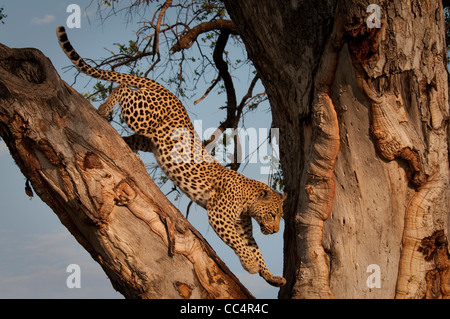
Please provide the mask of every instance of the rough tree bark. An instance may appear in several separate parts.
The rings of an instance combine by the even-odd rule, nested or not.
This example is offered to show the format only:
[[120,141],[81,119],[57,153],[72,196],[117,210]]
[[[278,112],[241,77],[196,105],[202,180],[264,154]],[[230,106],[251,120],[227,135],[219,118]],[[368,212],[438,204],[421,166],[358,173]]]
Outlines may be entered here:
[[[449,203],[449,110],[444,17],[442,2],[433,0],[423,1],[374,1],[380,6],[381,28],[369,27],[367,20],[372,11],[367,8],[373,1],[352,0],[292,1],[251,0],[247,1],[225,0],[226,7],[242,38],[265,87],[271,104],[274,127],[280,128],[280,148],[285,187],[288,196],[285,206],[284,276],[289,282],[280,291],[280,298],[432,298],[450,298],[450,266],[447,239],[450,224]],[[381,285],[370,283],[372,269],[377,270]]]
[[[286,186],[284,272],[288,284],[280,290],[280,298],[338,297],[343,298],[448,298],[450,294],[450,265],[448,248],[449,218],[449,107],[444,15],[441,1],[432,0],[380,1],[381,28],[369,28],[367,24],[369,1],[355,0],[292,1],[251,0],[245,1],[225,0],[228,11],[257,69],[271,102],[274,126],[280,128],[280,151]],[[101,265],[112,280],[114,287],[128,297],[251,297],[197,233],[159,192],[147,175],[143,166],[118,135],[106,122],[96,116],[95,110],[59,78],[46,60],[34,50],[14,50],[0,46],[0,133],[25,176],[30,180],[36,193],[53,208],[62,222]],[[380,287],[370,282],[370,269],[379,269]]]
[[150,178],[138,156],[132,152],[112,126],[99,116],[94,108],[80,95],[60,79],[49,60],[36,49],[11,49],[0,44],[0,135],[6,143],[15,161],[41,199],[48,204],[76,239],[102,267],[116,289],[128,298],[253,298],[248,291],[229,270],[203,238],[162,194]]

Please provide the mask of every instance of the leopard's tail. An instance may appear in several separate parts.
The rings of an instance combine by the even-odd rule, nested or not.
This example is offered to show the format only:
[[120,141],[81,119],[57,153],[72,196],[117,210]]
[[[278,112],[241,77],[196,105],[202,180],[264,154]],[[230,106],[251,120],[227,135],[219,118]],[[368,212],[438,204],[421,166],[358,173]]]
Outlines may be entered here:
[[79,55],[75,50],[71,44],[69,40],[66,32],[64,26],[59,26],[56,31],[59,43],[61,47],[67,56],[80,72],[84,73],[92,77],[112,82],[118,83],[122,83],[137,88],[155,86],[160,86],[158,83],[150,79],[143,78],[135,76],[112,71],[98,69],[91,66],[86,63]]

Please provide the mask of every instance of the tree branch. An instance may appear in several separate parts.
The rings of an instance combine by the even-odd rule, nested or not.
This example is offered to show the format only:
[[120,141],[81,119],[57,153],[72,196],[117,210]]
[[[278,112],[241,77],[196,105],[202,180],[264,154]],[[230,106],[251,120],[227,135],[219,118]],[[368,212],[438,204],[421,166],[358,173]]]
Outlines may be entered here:
[[179,38],[176,44],[172,46],[171,51],[173,53],[186,49],[191,47],[199,35],[213,30],[218,30],[227,31],[232,34],[237,34],[237,30],[234,24],[231,20],[227,20],[219,19],[220,20],[215,20],[202,23],[192,28]]
[[227,121],[234,124],[235,118],[236,118],[235,114],[237,106],[237,102],[236,95],[233,82],[230,74],[228,70],[228,66],[227,62],[223,58],[224,50],[230,34],[228,31],[222,31],[219,36],[213,53],[213,57],[215,64],[224,83],[226,91],[227,97]]
[[50,62],[41,52],[35,49],[11,49],[0,44],[0,133],[21,171],[30,182],[36,194],[49,206],[77,240],[103,268],[115,288],[128,298],[252,298],[252,296],[217,256],[204,239],[171,203],[163,195],[148,175],[144,165],[107,121],[101,118],[93,107],[80,95],[60,79]]
[[207,89],[201,98],[198,99],[194,101],[194,105],[198,104],[200,102],[208,96],[208,95],[211,91],[217,84],[221,79],[221,78],[220,74],[214,81],[213,79],[211,86],[207,88]]
[[156,55],[157,59],[153,63],[151,67],[146,71],[145,76],[146,78],[148,74],[161,59],[161,57],[159,47],[159,39],[160,31],[162,20],[166,11],[172,4],[172,0],[167,0],[163,5],[160,12],[158,16],[157,25],[156,23],[155,29],[153,47],[153,54],[154,52],[153,60],[155,55]]

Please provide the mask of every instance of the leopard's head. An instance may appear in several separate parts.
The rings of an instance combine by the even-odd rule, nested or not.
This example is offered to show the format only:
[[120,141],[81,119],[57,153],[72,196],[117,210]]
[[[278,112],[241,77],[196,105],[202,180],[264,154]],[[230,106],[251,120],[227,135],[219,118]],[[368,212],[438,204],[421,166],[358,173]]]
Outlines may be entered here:
[[267,187],[267,189],[259,190],[256,199],[252,205],[250,209],[250,214],[258,223],[260,225],[261,231],[264,235],[271,234],[278,232],[279,230],[280,221],[283,216],[283,212],[282,203],[287,196],[287,194],[280,194]]

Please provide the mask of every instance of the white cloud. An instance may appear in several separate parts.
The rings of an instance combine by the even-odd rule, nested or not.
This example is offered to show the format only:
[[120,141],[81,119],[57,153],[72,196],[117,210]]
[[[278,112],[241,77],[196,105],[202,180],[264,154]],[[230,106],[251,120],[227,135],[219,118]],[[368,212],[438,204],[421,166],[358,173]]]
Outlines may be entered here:
[[42,18],[34,17],[31,21],[32,24],[38,25],[47,24],[53,22],[55,20],[55,16],[53,15],[47,14]]

